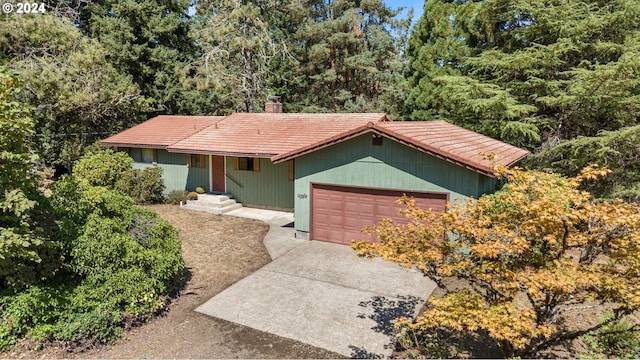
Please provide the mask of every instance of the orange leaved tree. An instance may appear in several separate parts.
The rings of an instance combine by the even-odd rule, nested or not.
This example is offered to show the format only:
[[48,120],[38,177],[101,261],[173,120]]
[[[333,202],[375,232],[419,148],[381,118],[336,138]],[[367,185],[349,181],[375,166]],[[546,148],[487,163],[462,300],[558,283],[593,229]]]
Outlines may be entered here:
[[[412,199],[404,198],[398,201],[407,206],[404,215],[411,220],[407,225],[397,225],[388,219],[372,229],[383,242],[379,243],[357,242],[352,246],[361,256],[376,256],[419,269],[442,288],[445,294],[440,298],[430,298],[430,307],[412,323],[399,319],[406,326],[423,329],[443,327],[459,331],[485,330],[506,356],[529,356],[559,340],[574,338],[606,324],[595,324],[589,328],[569,329],[561,320],[567,312],[580,311],[605,303],[614,314],[608,322],[616,321],[640,308],[640,206],[634,203],[612,202],[594,202],[590,193],[578,189],[581,183],[607,174],[609,170],[595,166],[586,167],[576,178],[566,178],[553,174],[496,166],[496,175],[507,182],[500,191],[460,205],[451,205],[448,212],[437,213],[417,208]],[[449,277],[463,279],[468,285],[463,289],[448,289],[444,280]]]

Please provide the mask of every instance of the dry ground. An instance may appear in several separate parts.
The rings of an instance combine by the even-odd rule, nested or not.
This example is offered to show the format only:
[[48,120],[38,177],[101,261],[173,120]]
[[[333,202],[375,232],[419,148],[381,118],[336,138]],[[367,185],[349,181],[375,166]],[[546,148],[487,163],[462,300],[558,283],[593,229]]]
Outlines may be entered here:
[[[169,205],[157,205],[151,207],[180,230],[183,254],[187,268],[185,286],[172,301],[165,313],[138,327],[125,331],[123,338],[110,345],[75,353],[62,348],[48,347],[39,351],[27,351],[11,354],[4,353],[0,357],[29,358],[338,358],[340,355],[299,342],[262,332],[195,312],[195,308],[228,287],[271,261],[262,242],[269,226],[259,221],[190,211]],[[451,355],[472,358],[497,358],[501,355],[485,336],[472,336],[461,340],[455,335],[444,339],[450,347],[462,342],[465,349],[460,352],[454,350]],[[538,355],[547,358],[572,358],[588,350],[580,339],[548,350]],[[598,320],[596,311],[573,314],[566,319],[568,324],[584,325]],[[393,357],[405,358],[412,357],[411,353],[398,348]],[[634,320],[638,321],[640,314],[635,314]]]
[[125,331],[124,336],[113,344],[74,354],[62,348],[49,348],[39,351],[27,351],[13,355],[20,358],[237,358],[337,358],[339,355],[296,341],[276,336],[195,312],[195,308],[223,290],[271,261],[262,241],[268,229],[267,225],[259,221],[228,216],[220,216],[186,210],[170,205],[158,205],[150,207],[180,230],[183,254],[187,269],[185,286],[171,303],[165,313],[138,327]]
[[[416,339],[427,345],[421,348],[431,350],[433,355],[440,355],[446,357],[469,359],[490,359],[503,358],[502,354],[489,336],[484,332],[470,332],[466,333],[449,331],[425,331],[424,333],[416,332]],[[557,343],[539,352],[535,357],[547,359],[569,359],[582,358],[597,359],[603,355],[593,353],[593,349],[588,346],[581,337],[575,339]],[[605,305],[597,305],[592,308],[567,313],[559,319],[559,324],[571,331],[590,328],[597,325],[602,314],[611,309]],[[424,353],[420,353],[416,347],[403,347],[401,340],[397,345],[396,350],[392,356],[396,358],[424,358]],[[445,282],[450,289],[457,290],[468,287],[468,283],[454,278],[445,278]],[[640,325],[640,312],[635,312],[627,318],[631,321]],[[444,296],[444,291],[437,287],[432,295],[438,298]],[[433,340],[435,335],[439,341]]]

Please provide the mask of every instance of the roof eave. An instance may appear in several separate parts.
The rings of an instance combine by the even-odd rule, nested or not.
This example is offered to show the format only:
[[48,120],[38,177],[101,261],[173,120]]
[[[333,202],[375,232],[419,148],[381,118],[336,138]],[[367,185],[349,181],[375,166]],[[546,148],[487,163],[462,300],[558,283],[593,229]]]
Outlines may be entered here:
[[295,158],[327,147],[340,142],[345,141],[358,136],[374,128],[374,124],[370,122],[366,124],[347,131],[304,147],[290,151],[286,153],[276,155],[271,158],[271,161],[275,164],[290,160]]
[[278,154],[269,153],[247,152],[216,151],[201,150],[197,150],[193,149],[172,147],[171,146],[167,148],[168,152],[175,153],[197,154],[210,155],[225,156],[242,157],[265,158],[269,159]]
[[102,146],[113,146],[117,147],[136,148],[140,148],[163,149],[167,149],[169,145],[165,144],[136,144],[132,143],[116,142],[103,141],[105,140],[98,142]]
[[[301,149],[297,149],[289,152],[272,157],[271,159],[274,164],[286,161],[321,149],[332,145],[361,135],[368,132],[373,132],[384,136],[390,139],[401,143],[407,146],[426,153],[430,155],[455,164],[489,177],[495,178],[496,176],[492,168],[477,167],[455,158],[438,153],[415,142],[411,139],[405,137],[390,130],[371,123],[368,124],[319,142]],[[506,165],[505,166],[509,167],[528,156],[529,152]]]
[[507,164],[505,164],[505,166],[510,167],[514,166],[516,164],[524,159],[530,155],[531,153],[530,151],[526,151],[526,153],[514,160]]
[[[430,149],[412,141],[404,136],[386,128],[382,128],[382,133],[393,139],[406,145],[412,147],[436,157],[482,174],[492,178],[496,178],[493,167],[489,168],[476,166],[465,162],[453,156],[447,156],[436,152]],[[530,154],[527,150],[522,156],[513,161],[503,165],[507,167],[510,167]]]

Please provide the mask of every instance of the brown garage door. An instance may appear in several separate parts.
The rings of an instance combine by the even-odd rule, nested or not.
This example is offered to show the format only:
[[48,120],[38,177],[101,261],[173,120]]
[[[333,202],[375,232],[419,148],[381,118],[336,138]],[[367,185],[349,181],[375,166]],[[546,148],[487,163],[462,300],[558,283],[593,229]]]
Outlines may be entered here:
[[351,187],[321,184],[312,184],[311,233],[312,239],[343,244],[350,244],[353,239],[360,240],[379,241],[376,237],[363,234],[360,230],[365,226],[372,226],[383,218],[391,218],[398,223],[406,223],[406,219],[398,216],[398,211],[403,208],[394,202],[404,194],[414,197],[418,206],[425,209],[431,208],[438,211],[444,211],[446,207],[447,197],[446,193],[411,192],[399,190]]

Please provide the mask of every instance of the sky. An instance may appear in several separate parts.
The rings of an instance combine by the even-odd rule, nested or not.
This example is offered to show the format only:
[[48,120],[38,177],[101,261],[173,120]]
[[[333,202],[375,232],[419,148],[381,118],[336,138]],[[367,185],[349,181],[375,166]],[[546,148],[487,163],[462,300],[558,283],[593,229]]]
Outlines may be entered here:
[[[413,8],[414,14],[412,25],[414,25],[423,13],[424,0],[385,0],[385,4],[390,7],[394,9],[401,7],[406,9],[399,15],[402,17],[406,17],[409,8]],[[188,11],[188,14],[192,16],[195,11],[195,7],[191,6]]]
[[399,15],[406,17],[408,8],[413,8],[414,14],[412,25],[416,25],[415,24],[422,14],[425,1],[423,0],[385,0],[385,4],[389,7],[395,9],[399,7],[407,8]]

